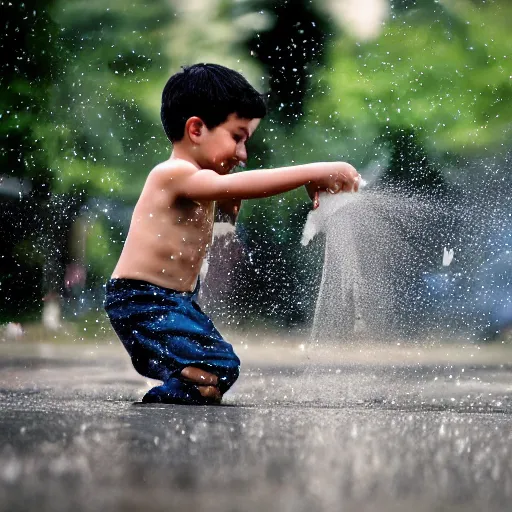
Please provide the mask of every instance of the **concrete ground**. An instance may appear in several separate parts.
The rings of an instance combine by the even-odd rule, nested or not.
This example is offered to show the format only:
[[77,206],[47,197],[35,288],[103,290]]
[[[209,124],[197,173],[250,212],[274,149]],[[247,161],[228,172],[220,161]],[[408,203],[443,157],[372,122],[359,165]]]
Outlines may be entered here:
[[225,397],[224,405],[207,407],[141,405],[140,398],[153,383],[135,373],[119,342],[100,344],[0,343],[0,511],[172,511],[191,510],[229,512],[250,511],[509,511],[512,505],[512,346],[423,346],[419,345],[316,347],[291,339],[259,339],[246,336],[234,341],[243,365],[239,381]]

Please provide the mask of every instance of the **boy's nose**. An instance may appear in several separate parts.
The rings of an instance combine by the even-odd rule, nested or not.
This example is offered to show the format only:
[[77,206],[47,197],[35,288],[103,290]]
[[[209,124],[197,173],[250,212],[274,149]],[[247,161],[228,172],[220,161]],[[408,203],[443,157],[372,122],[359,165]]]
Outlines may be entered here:
[[242,162],[245,163],[247,162],[247,152],[245,147],[239,147],[238,149],[237,147],[236,155],[237,159]]

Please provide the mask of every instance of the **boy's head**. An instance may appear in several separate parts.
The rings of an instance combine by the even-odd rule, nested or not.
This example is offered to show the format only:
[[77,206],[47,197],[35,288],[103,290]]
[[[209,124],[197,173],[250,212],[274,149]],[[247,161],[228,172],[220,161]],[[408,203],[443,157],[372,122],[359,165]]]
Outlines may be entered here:
[[266,114],[266,105],[262,95],[252,87],[240,73],[220,65],[214,64],[197,64],[189,67],[183,67],[181,71],[171,76],[165,86],[162,94],[161,119],[165,133],[171,142],[179,142],[183,137],[187,120],[193,117],[199,117],[210,131],[225,122],[232,113],[242,119],[262,119]]

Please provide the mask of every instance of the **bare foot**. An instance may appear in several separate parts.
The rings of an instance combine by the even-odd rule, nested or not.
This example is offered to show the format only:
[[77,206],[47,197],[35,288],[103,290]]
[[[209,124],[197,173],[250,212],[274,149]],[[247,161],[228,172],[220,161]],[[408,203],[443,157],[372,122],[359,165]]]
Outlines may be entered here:
[[197,368],[188,366],[181,371],[181,374],[185,381],[193,383],[197,385],[197,388],[202,396],[206,398],[210,398],[216,401],[220,402],[222,397],[221,393],[217,386],[218,382],[218,377],[213,374]]
[[217,387],[213,386],[197,386],[198,389],[201,395],[206,398],[210,398],[220,402],[222,396],[219,389]]
[[216,375],[194,367],[189,366],[184,368],[181,372],[182,377],[184,377],[187,381],[195,383],[201,386],[217,386],[218,382],[218,378]]

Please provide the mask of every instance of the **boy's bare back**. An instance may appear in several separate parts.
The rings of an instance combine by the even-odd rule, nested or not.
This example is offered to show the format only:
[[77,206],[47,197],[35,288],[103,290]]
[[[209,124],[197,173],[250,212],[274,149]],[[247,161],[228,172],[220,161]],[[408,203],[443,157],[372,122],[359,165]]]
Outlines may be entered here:
[[198,170],[191,163],[177,159],[164,162],[151,171],[133,213],[129,231],[122,253],[112,275],[113,278],[128,278],[146,281],[163,287],[180,291],[192,291],[195,287],[202,263],[211,243],[212,235],[215,203],[211,201],[196,201],[174,194],[173,181],[179,180],[185,171],[187,175]]

